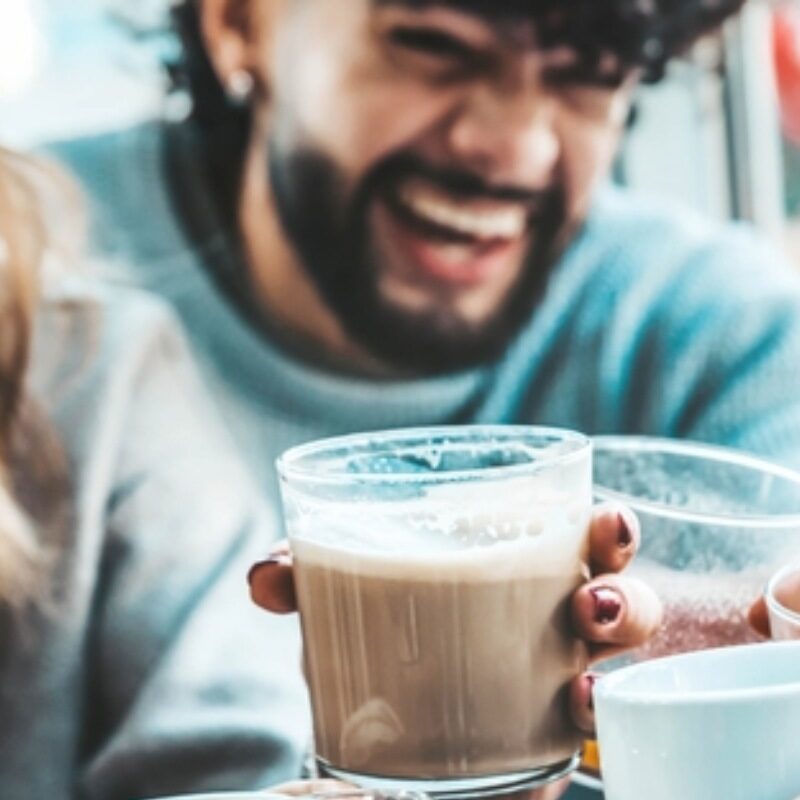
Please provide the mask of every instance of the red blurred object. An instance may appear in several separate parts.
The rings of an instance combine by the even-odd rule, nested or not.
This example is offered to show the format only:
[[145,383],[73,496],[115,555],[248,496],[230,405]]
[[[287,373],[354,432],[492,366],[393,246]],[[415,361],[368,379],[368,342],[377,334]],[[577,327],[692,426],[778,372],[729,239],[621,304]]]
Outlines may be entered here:
[[784,131],[787,138],[800,147],[800,7],[786,7],[775,10],[773,18],[773,43],[777,83],[781,106]]

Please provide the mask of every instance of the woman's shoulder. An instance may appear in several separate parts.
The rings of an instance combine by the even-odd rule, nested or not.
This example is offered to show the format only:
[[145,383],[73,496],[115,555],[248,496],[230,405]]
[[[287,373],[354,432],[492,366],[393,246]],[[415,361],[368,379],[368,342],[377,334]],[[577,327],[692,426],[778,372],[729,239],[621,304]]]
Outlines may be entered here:
[[140,290],[112,283],[89,274],[46,275],[34,328],[28,382],[31,393],[43,406],[47,414],[68,439],[81,431],[88,436],[106,423],[122,431],[131,416],[149,415],[148,427],[165,429],[165,422],[179,417],[182,431],[191,426],[195,431],[205,426],[215,413],[201,383],[177,318],[166,303]]
[[53,270],[46,271],[41,292],[41,301],[37,318],[37,324],[60,327],[64,332],[89,328],[97,335],[113,337],[138,331],[140,335],[152,333],[154,329],[178,329],[179,325],[171,307],[162,299],[122,280],[115,280],[113,272],[103,267],[91,266],[80,272],[60,272]]
[[164,301],[138,289],[87,274],[45,274],[40,302],[34,323],[31,369],[34,384],[68,371],[73,381],[81,376],[97,379],[110,371],[118,372],[127,363],[144,359],[157,359],[157,355],[178,357],[177,352],[186,350],[178,321],[170,307]]
[[86,277],[73,276],[48,283],[42,298],[31,361],[30,390],[61,438],[71,462],[82,474],[97,469],[106,472],[111,462],[115,462],[114,475],[106,475],[116,486],[140,484],[144,476],[154,476],[170,488],[170,493],[195,492],[198,485],[214,482],[237,487],[237,500],[243,508],[249,505],[253,485],[238,457],[225,424],[203,384],[177,320],[168,306],[143,292]]

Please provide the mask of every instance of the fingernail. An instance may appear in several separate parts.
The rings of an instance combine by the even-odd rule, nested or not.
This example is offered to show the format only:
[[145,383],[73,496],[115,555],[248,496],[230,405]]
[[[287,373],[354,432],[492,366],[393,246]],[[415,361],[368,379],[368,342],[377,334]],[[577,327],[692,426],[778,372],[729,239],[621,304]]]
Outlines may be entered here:
[[282,565],[287,567],[291,562],[285,554],[274,554],[269,556],[265,559],[254,564],[250,569],[247,576],[248,583],[252,583],[255,574],[263,569]]
[[627,549],[633,542],[633,538],[629,524],[622,513],[618,513],[618,545],[620,549]]
[[589,688],[589,693],[588,708],[590,711],[594,711],[593,692],[594,688],[597,678],[597,676],[590,673],[586,675],[586,680],[588,684]]
[[606,587],[599,587],[590,590],[595,605],[594,612],[594,621],[598,624],[605,625],[615,622],[620,613],[622,605],[621,600],[616,591]]

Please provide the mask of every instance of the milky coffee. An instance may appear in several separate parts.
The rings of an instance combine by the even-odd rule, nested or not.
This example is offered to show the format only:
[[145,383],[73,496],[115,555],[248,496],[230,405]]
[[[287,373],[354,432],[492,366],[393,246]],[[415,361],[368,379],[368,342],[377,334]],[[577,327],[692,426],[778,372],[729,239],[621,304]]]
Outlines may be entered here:
[[[405,778],[453,778],[501,774],[552,766],[572,758],[582,740],[567,716],[565,690],[568,683],[584,666],[584,649],[573,637],[569,620],[569,597],[584,578],[581,565],[586,529],[586,516],[576,512],[556,523],[530,525],[525,536],[476,546],[481,520],[470,520],[468,534],[431,537],[435,542],[409,553],[373,551],[347,541],[347,521],[331,513],[332,535],[312,542],[302,536],[293,540],[296,582],[305,644],[306,670],[312,698],[317,756],[330,765],[354,773]],[[402,541],[399,530],[391,535]]]

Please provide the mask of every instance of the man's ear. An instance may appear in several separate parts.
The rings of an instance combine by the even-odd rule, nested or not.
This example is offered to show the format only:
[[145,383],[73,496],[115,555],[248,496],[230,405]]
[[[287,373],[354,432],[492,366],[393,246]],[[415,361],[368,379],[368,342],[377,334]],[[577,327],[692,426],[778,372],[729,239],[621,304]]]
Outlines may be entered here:
[[252,55],[256,44],[256,27],[253,17],[252,0],[200,0],[200,22],[207,53],[223,86],[228,87],[242,72],[251,73],[255,66]]

